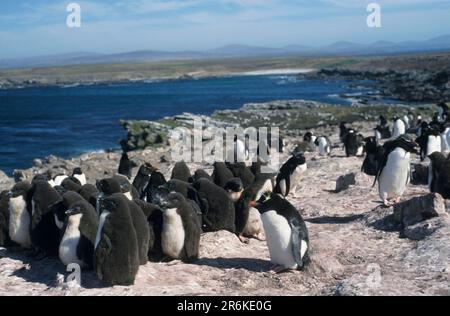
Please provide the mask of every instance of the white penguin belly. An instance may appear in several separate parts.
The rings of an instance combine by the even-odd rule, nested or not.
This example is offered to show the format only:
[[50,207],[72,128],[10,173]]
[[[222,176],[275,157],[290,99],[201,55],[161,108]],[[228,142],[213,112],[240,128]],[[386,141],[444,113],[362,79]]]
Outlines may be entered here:
[[181,217],[176,211],[176,209],[166,209],[163,214],[163,225],[161,235],[161,243],[164,254],[170,257],[175,259],[180,257],[181,252],[184,246],[185,232],[182,221]]
[[297,166],[297,167],[292,174],[290,178],[290,192],[294,192],[298,185],[301,179],[301,175],[307,170],[307,165],[305,162],[305,164]]
[[324,137],[320,137],[318,141],[319,145],[319,155],[324,156],[328,154],[329,153],[328,150],[327,141]]
[[249,211],[249,215],[247,223],[244,228],[243,233],[245,236],[249,236],[258,237],[259,234],[263,232],[263,224],[261,218],[261,216],[258,210],[252,207],[250,207]]
[[381,134],[378,130],[377,132],[376,130],[375,135],[377,142],[381,140],[382,138]]
[[447,135],[450,130],[450,128],[446,128],[444,132],[440,134],[441,142],[441,152],[445,154],[446,154],[450,151],[450,147],[447,139]]
[[79,230],[79,227],[82,216],[82,214],[77,214],[69,217],[67,226],[59,247],[59,257],[63,264],[67,266],[68,264],[75,263],[82,267],[85,265],[84,262],[79,259],[77,255],[77,248],[80,240],[81,234]]
[[60,186],[65,179],[69,177],[66,175],[63,175],[55,177],[54,182],[55,186]]
[[95,243],[95,247],[96,249],[98,245],[101,239],[101,238],[103,227],[105,223],[107,216],[111,213],[107,211],[103,211],[101,214],[99,222],[99,224],[96,237]]
[[397,120],[394,124],[393,133],[392,137],[396,138],[401,135],[405,134],[405,130],[406,130],[404,122],[400,120]]
[[381,199],[389,199],[397,197],[402,195],[406,187],[409,178],[410,166],[410,154],[401,148],[397,148],[389,154],[387,162],[381,173],[379,180],[379,191]]
[[364,147],[363,146],[359,146],[361,147],[358,147],[357,151],[356,156],[362,156],[364,151]]
[[132,201],[133,199],[130,192],[127,192],[123,194],[127,197],[128,200]]
[[269,249],[270,259],[272,263],[283,266],[289,269],[297,269],[297,264],[293,256],[292,245],[291,228],[288,222],[284,217],[277,214],[276,211],[268,211],[261,215],[262,220],[266,237],[267,244]]
[[428,156],[435,152],[441,152],[441,143],[440,136],[429,135],[428,137],[427,148],[427,156]]
[[73,176],[79,181],[82,186],[86,184],[87,183],[86,178],[84,174],[77,174]]
[[21,246],[25,248],[29,248],[32,246],[31,241],[29,229],[30,229],[30,217],[28,212],[26,208],[26,203],[22,195],[17,197],[10,199],[9,204],[9,212],[10,216],[9,221],[9,236],[11,240],[17,243]]

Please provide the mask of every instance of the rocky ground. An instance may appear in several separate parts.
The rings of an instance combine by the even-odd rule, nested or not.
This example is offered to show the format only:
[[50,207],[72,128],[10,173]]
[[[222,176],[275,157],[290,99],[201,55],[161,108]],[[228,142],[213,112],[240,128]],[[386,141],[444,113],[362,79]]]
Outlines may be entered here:
[[[362,158],[346,158],[338,140],[338,130],[335,125],[316,128],[316,133],[328,135],[336,145],[330,157],[321,157],[316,153],[307,153],[308,168],[295,195],[287,197],[300,211],[307,222],[310,236],[312,261],[306,270],[276,274],[271,273],[267,246],[264,241],[250,240],[249,244],[242,244],[235,235],[225,231],[203,234],[201,238],[200,259],[190,265],[178,261],[167,263],[150,263],[140,267],[134,287],[102,287],[92,272],[83,272],[81,288],[61,280],[69,274],[57,259],[31,260],[24,252],[14,252],[0,248],[0,295],[450,295],[450,224],[444,201],[439,197],[420,198],[418,202],[407,202],[413,198],[426,196],[429,190],[423,185],[409,185],[403,197],[407,206],[392,208],[381,208],[376,188],[372,188],[373,178],[360,173]],[[44,161],[35,161],[35,167],[24,172],[27,176],[50,169],[56,172],[60,170],[70,170],[75,166],[82,166],[90,182],[116,172],[120,156],[118,152],[86,154],[71,160],[64,160],[52,157]],[[132,159],[138,162],[147,161],[158,165],[168,178],[172,165],[167,147],[133,152]],[[360,121],[353,123],[355,127],[367,136],[372,135],[373,123]],[[432,213],[434,217],[430,219],[428,215],[414,221],[403,209]],[[287,152],[299,140],[299,136],[287,138],[288,145]],[[13,180],[2,177],[2,189]],[[191,163],[190,167],[193,171],[201,165]],[[208,172],[212,171],[211,166],[203,166]],[[344,175],[348,175],[344,181],[337,179]]]

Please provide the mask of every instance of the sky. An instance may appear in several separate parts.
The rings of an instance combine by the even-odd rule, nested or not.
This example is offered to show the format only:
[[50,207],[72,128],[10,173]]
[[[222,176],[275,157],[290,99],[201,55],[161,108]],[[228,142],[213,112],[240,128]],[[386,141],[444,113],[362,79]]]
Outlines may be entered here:
[[[450,0],[174,0],[73,0],[69,1],[53,0],[1,0],[0,5],[0,58],[10,58],[78,52],[114,53],[148,49],[172,51],[195,50],[205,50],[231,44],[240,44],[273,47],[280,47],[288,45],[322,46],[338,41],[347,41],[367,43],[383,40],[395,41],[424,40],[450,33]],[[67,5],[73,1],[81,6],[81,28],[67,28]],[[381,28],[368,28],[366,21],[368,15],[367,4],[375,2],[381,6]]]

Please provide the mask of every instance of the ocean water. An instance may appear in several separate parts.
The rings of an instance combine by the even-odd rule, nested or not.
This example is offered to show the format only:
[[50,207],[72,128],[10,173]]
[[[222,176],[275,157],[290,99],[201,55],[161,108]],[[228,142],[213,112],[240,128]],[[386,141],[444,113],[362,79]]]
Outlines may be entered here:
[[118,141],[127,134],[118,123],[119,119],[156,119],[185,112],[200,114],[209,114],[218,109],[236,109],[249,102],[262,102],[274,100],[305,99],[327,102],[337,104],[350,104],[350,100],[339,98],[339,94],[358,94],[362,88],[348,88],[347,83],[342,81],[297,80],[294,75],[264,75],[260,76],[241,76],[217,78],[209,78],[181,81],[168,81],[141,83],[109,84],[83,86],[53,87],[0,90],[0,169],[11,176],[13,170],[30,167],[34,158],[42,158],[52,154],[67,158],[89,151],[119,148]]

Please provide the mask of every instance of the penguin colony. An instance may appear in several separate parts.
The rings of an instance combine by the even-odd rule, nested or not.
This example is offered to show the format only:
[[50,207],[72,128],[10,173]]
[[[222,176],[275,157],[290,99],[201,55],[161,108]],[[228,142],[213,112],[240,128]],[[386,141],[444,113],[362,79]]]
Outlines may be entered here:
[[[304,270],[311,258],[308,230],[300,213],[289,201],[289,196],[295,196],[296,190],[307,167],[304,152],[313,150],[321,156],[330,156],[334,147],[326,135],[316,135],[311,130],[298,142],[288,158],[279,169],[271,173],[261,173],[261,167],[268,163],[259,160],[250,164],[214,162],[212,175],[201,169],[191,172],[185,162],[175,163],[169,180],[151,163],[146,162],[140,166],[136,176],[131,181],[132,169],[136,165],[123,153],[117,175],[103,179],[87,179],[80,168],[75,168],[70,175],[61,174],[50,178],[48,174],[38,174],[29,182],[19,176],[11,190],[0,192],[0,246],[26,249],[37,259],[47,256],[57,256],[64,265],[75,263],[85,270],[94,270],[98,278],[108,285],[133,285],[140,265],[145,265],[149,260],[155,262],[178,260],[188,263],[195,262],[199,255],[200,237],[202,233],[223,230],[231,231],[245,244],[250,237],[266,241],[274,271],[279,272],[292,269]],[[416,153],[430,162],[428,181],[430,191],[440,193],[445,198],[450,198],[450,121],[447,106],[442,102],[438,112],[428,124],[420,116],[410,112],[402,118],[393,117],[391,127],[382,115],[373,136],[365,137],[345,122],[341,122],[339,136],[347,156],[365,156],[361,171],[374,177],[374,186],[378,184],[379,194],[384,206],[399,202],[410,178],[410,155]]]

